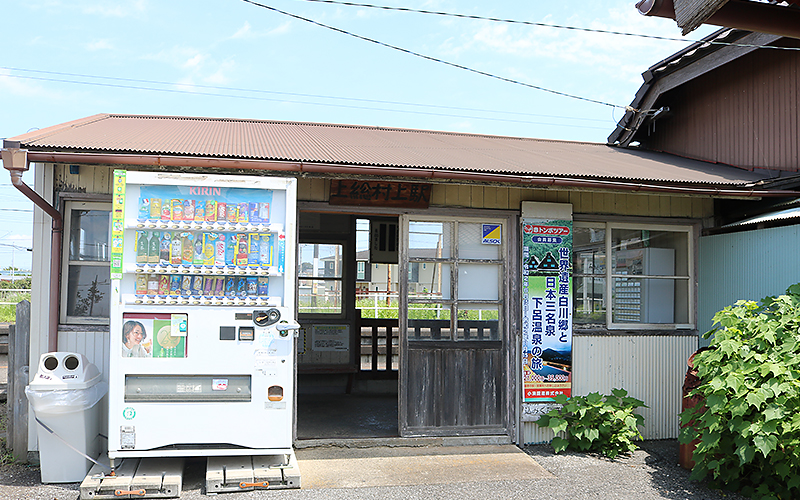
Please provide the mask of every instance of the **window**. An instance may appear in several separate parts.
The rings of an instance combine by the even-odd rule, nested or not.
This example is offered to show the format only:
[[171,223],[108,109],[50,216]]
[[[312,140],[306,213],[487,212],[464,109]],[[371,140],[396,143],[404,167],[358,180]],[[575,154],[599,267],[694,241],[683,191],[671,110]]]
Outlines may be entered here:
[[488,244],[484,241],[482,223],[495,222],[505,230],[503,221],[443,220],[409,220],[408,225],[408,305],[407,320],[409,341],[501,341],[501,319],[504,308],[504,277],[505,273],[504,246],[496,243]]
[[303,314],[315,314],[338,315],[343,314],[343,264],[342,260],[343,248],[342,244],[300,243],[298,259],[299,263],[298,284],[299,294],[298,313]]
[[691,226],[643,225],[639,224],[575,222],[573,236],[574,324],[604,324],[610,328],[642,329],[647,328],[694,328],[693,299],[692,230]]
[[110,204],[95,202],[66,202],[65,233],[67,237],[65,242],[63,260],[65,267],[62,280],[61,322],[75,324],[108,323],[110,314],[110,265],[109,252],[111,209]]

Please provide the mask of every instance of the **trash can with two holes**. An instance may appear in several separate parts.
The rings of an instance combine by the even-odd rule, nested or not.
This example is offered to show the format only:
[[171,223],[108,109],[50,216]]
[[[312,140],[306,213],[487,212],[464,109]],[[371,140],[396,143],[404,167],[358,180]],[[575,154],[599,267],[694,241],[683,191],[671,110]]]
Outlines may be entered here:
[[81,482],[92,465],[91,459],[97,459],[103,444],[100,433],[101,413],[99,402],[107,392],[107,383],[103,382],[99,369],[80,353],[52,352],[41,355],[37,372],[32,382],[26,387],[25,392],[35,414],[39,449],[42,483]]

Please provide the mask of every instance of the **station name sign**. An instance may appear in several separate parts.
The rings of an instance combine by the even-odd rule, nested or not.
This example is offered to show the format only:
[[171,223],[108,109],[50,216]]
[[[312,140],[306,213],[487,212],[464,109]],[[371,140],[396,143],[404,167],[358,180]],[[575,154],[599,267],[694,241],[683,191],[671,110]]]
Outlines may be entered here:
[[416,183],[347,180],[331,180],[330,204],[338,205],[378,206],[385,207],[418,208],[428,208],[430,202],[431,184]]

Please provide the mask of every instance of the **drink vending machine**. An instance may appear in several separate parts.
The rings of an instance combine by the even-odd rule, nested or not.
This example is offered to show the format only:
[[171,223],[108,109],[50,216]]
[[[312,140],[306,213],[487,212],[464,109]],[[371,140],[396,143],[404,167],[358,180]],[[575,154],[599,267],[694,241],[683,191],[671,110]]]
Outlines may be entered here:
[[156,457],[286,455],[292,454],[294,379],[294,333],[298,327],[295,316],[296,180],[287,178],[145,172],[118,170],[114,173],[112,219],[112,298],[109,387],[109,459]]

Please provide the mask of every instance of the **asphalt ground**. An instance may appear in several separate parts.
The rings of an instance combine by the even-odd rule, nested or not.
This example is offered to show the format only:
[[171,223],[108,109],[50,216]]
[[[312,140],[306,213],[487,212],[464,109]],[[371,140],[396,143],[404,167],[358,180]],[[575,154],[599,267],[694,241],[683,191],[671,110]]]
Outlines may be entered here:
[[[647,500],[651,499],[710,500],[720,499],[737,500],[744,498],[734,493],[708,489],[704,484],[689,480],[689,472],[678,466],[678,446],[676,440],[642,441],[641,448],[629,456],[611,460],[598,455],[566,452],[555,455],[549,445],[529,446],[520,451],[510,446],[465,447],[395,448],[381,447],[365,449],[321,448],[301,449],[297,453],[303,486],[300,490],[276,490],[227,493],[222,498],[233,500],[264,499],[311,499],[315,500],[360,499],[415,500],[468,499],[605,499]],[[79,498],[79,484],[41,485],[38,468],[19,464],[0,465],[0,499],[75,500]],[[188,460],[184,471],[182,500],[209,498],[204,492],[205,462],[200,459]]]

